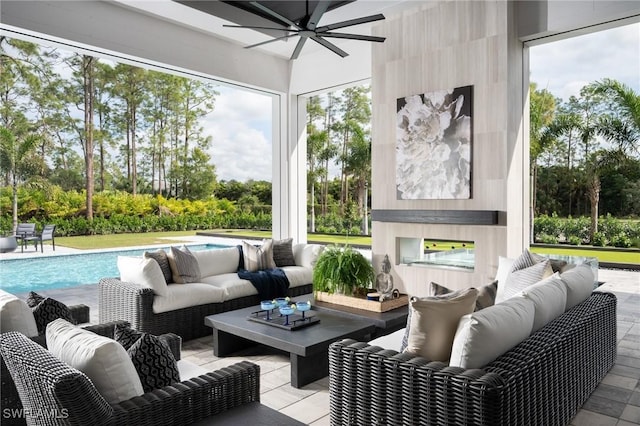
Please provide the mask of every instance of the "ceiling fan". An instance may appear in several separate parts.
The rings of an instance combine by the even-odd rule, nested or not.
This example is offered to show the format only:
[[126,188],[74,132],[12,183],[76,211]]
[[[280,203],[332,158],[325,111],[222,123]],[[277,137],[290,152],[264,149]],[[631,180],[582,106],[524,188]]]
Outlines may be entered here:
[[224,25],[225,27],[264,30],[283,31],[285,35],[262,42],[246,46],[246,48],[251,48],[281,40],[285,40],[296,36],[300,37],[291,57],[291,60],[297,59],[307,39],[311,39],[342,57],[349,56],[346,52],[324,38],[336,38],[377,42],[384,42],[386,38],[382,37],[337,32],[333,32],[333,30],[385,19],[384,15],[379,14],[358,18],[318,27],[319,22],[323,15],[331,6],[332,1],[318,1],[313,11],[309,12],[309,0],[306,0],[306,12],[303,17],[295,22],[278,12],[256,1],[251,1],[247,4],[252,8],[251,13],[266,15],[273,21],[285,27],[273,27],[242,25]]

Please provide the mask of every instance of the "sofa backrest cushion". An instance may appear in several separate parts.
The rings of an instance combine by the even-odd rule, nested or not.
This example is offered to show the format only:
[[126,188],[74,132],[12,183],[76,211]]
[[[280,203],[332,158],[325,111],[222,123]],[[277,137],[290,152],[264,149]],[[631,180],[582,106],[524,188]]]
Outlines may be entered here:
[[453,343],[449,365],[468,369],[481,368],[529,337],[533,326],[535,315],[534,303],[530,300],[519,296],[515,296],[495,305],[464,316],[460,319]]
[[296,265],[309,268],[313,268],[318,258],[324,249],[325,246],[318,244],[310,244],[300,243],[293,246],[293,252],[295,260]]
[[496,281],[498,281],[498,285],[496,297],[496,304],[506,299],[504,293],[506,282],[507,277],[511,270],[513,265],[514,259],[509,258],[500,256],[499,261],[497,272],[495,278]]
[[114,340],[75,326],[62,319],[58,319],[48,324],[46,332],[47,347],[53,355],[70,366],[83,372],[91,379],[99,393],[103,396],[108,403],[115,404],[143,394],[143,388],[135,368],[124,347]]
[[565,310],[566,311],[587,299],[593,291],[594,274],[593,273],[590,266],[586,264],[580,264],[564,272],[560,276],[561,279],[567,287],[567,294]]
[[33,337],[38,335],[38,329],[31,309],[26,302],[22,300],[10,293],[0,290],[0,330],[2,333],[12,331],[17,331],[29,337]]
[[186,245],[179,248],[171,246],[168,258],[172,273],[174,283],[183,284],[188,283],[199,282],[201,277],[201,273],[197,259],[193,255]]
[[445,362],[450,358],[453,341],[460,318],[464,315],[473,312],[478,292],[476,289],[470,288],[457,292],[454,297],[443,298],[435,297],[412,300],[409,308],[412,312],[406,351],[423,357],[432,361],[441,361]]
[[548,323],[562,314],[565,310],[567,294],[567,288],[560,278],[559,273],[554,273],[552,276],[545,279],[524,289],[519,295],[520,295],[530,300],[534,303],[535,313],[532,333],[538,330]]
[[118,256],[117,261],[117,265],[120,275],[121,281],[135,283],[153,290],[155,294],[163,296],[167,294],[167,284],[160,266],[157,261],[151,258],[124,256]]
[[240,250],[236,246],[232,247],[207,250],[195,251],[191,252],[198,262],[201,277],[205,277],[237,272],[240,259]]

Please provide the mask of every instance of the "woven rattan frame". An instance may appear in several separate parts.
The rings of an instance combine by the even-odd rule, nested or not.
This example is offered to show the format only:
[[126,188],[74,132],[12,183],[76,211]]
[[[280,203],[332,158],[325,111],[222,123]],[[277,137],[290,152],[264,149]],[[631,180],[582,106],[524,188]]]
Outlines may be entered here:
[[[124,282],[115,278],[104,278],[98,283],[99,295],[99,322],[122,320],[129,322],[135,329],[157,335],[167,333],[174,333],[180,336],[185,340],[189,340],[205,336],[211,333],[211,329],[204,325],[204,318],[210,315],[260,304],[260,297],[255,295],[234,299],[220,303],[213,303],[203,304],[161,313],[153,313],[153,291],[138,284]],[[289,288],[289,296],[293,297],[313,292],[312,284]]]
[[186,425],[247,403],[259,401],[260,377],[259,366],[246,361],[169,386],[164,387],[114,405],[109,405],[96,390],[90,380],[82,373],[61,362],[42,347],[18,332],[11,332],[1,335],[0,350],[9,371],[16,384],[20,398],[31,414],[27,417],[27,424],[50,425],[96,425],[100,424],[119,425]]
[[616,361],[616,297],[609,293],[594,292],[590,298],[566,312],[482,369],[466,370],[391,350],[386,350],[348,339],[332,344],[329,350],[330,388],[330,419],[332,425],[521,425],[567,425]]

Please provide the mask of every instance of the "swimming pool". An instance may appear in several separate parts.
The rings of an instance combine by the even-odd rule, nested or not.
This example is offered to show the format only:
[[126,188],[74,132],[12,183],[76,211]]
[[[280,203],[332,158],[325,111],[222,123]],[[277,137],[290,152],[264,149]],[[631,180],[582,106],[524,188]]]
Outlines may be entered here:
[[[15,294],[36,291],[73,287],[84,284],[95,284],[102,278],[119,276],[117,261],[117,256],[141,256],[146,251],[161,248],[168,250],[170,246],[141,249],[137,249],[110,251],[21,259],[0,260],[0,289]],[[211,244],[200,244],[198,245],[188,245],[190,250],[195,251],[224,248],[230,246]]]

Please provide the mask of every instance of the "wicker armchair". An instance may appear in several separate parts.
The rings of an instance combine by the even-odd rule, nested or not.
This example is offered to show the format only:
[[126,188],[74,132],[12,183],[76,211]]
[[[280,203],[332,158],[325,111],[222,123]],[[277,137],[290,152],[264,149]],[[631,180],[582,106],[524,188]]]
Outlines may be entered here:
[[9,332],[1,336],[0,352],[15,383],[23,405],[27,424],[68,425],[186,425],[249,402],[259,401],[259,366],[245,361],[195,378],[148,392],[141,396],[112,405],[106,402],[86,375],[62,362],[37,343],[17,332]]
[[330,382],[330,418],[333,425],[567,425],[615,362],[617,352],[616,337],[616,299],[613,294],[595,292],[590,298],[566,312],[482,369],[465,370],[404,353],[400,353],[348,339],[332,344],[329,350]]

